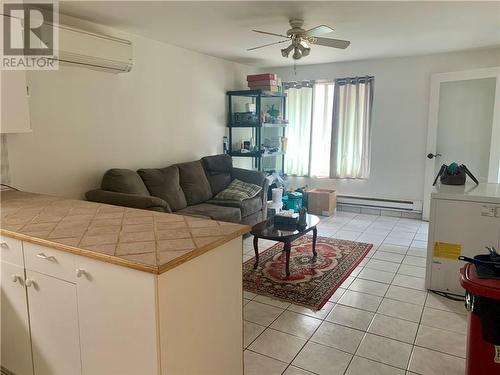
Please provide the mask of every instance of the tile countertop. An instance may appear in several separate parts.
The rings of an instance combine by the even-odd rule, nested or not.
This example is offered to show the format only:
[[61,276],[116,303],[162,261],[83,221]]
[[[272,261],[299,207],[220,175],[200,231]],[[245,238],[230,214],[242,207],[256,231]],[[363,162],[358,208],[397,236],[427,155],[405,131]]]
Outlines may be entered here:
[[6,236],[100,260],[155,274],[159,274],[169,270],[250,231],[249,226],[191,217],[123,207],[25,192],[11,191],[2,191],[1,196],[1,218],[0,233]]

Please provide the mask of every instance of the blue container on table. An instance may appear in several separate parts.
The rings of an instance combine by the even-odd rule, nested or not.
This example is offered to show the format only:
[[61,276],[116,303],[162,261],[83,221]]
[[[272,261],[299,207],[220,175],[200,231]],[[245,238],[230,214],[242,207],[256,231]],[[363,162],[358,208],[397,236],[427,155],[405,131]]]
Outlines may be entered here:
[[303,194],[299,192],[290,192],[282,197],[282,198],[284,209],[288,210],[293,209],[295,213],[298,213],[303,203]]

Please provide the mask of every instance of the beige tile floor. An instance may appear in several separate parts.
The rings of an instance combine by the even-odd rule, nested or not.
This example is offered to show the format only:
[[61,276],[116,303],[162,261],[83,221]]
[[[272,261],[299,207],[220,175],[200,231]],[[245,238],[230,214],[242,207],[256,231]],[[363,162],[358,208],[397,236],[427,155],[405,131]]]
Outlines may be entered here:
[[[246,375],[260,375],[283,374],[287,375],[326,374],[366,375],[393,374],[451,375],[464,373],[466,340],[466,313],[462,302],[455,302],[425,291],[424,284],[428,223],[410,219],[339,212],[331,218],[323,218],[318,229],[318,235],[373,243],[374,247],[367,256],[321,310],[316,312],[308,309],[250,293],[244,291],[244,362]],[[244,240],[244,261],[253,257],[252,237]],[[275,244],[271,241],[259,240],[260,248],[264,249]]]

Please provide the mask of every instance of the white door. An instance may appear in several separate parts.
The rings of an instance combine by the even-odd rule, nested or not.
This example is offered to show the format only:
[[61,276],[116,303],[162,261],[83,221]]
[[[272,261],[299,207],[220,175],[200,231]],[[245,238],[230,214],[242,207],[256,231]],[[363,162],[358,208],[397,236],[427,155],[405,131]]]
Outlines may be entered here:
[[31,330],[34,371],[36,375],[66,375],[81,374],[80,348],[77,306],[76,285],[59,279],[41,274],[37,272],[26,270],[26,282],[28,293],[28,300],[30,315]]
[[29,375],[33,374],[33,369],[28,315],[28,311],[26,291],[24,281],[24,268],[9,264],[1,261],[1,295],[0,299],[1,303],[1,365],[11,372],[17,375]]
[[480,182],[499,182],[500,150],[500,116],[498,112],[500,104],[500,68],[495,68],[466,72],[437,74],[432,76],[427,148],[426,159],[423,218],[429,220],[430,195],[433,181],[442,165],[454,162],[465,164],[468,168]]

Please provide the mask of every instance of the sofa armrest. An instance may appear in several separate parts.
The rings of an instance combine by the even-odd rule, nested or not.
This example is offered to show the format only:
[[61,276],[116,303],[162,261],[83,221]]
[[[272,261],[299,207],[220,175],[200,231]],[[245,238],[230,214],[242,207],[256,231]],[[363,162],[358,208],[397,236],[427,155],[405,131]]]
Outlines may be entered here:
[[166,201],[160,198],[152,196],[147,196],[115,192],[99,189],[89,191],[85,194],[86,198],[90,201],[134,208],[151,210],[163,212],[172,212],[170,207]]
[[240,168],[233,168],[231,174],[233,179],[237,179],[247,183],[251,183],[262,187],[262,191],[260,192],[260,196],[262,200],[264,216],[265,217],[267,210],[267,197],[268,193],[269,181],[266,177],[266,173],[257,171],[244,169]]

